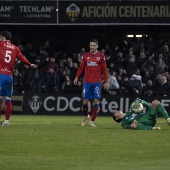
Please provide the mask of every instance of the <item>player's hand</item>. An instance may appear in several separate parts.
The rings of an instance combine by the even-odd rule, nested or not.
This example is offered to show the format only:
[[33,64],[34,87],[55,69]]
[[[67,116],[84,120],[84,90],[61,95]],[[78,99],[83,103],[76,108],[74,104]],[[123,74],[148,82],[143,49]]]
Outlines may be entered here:
[[168,117],[167,122],[170,126],[170,118],[169,119]]
[[135,101],[135,102],[140,103],[142,103],[142,100],[140,98],[136,98]]
[[78,80],[77,76],[74,80],[74,84],[77,85],[78,81]]
[[109,89],[109,85],[106,81],[106,83],[104,83],[104,89],[108,90]]
[[37,68],[37,65],[35,64],[31,64],[32,69],[33,68]]

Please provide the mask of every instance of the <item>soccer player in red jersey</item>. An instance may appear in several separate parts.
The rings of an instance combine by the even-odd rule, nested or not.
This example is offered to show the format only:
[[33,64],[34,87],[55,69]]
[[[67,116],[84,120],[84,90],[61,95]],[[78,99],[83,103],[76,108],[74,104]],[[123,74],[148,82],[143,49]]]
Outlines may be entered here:
[[82,126],[85,126],[90,118],[90,116],[88,110],[88,103],[89,99],[93,99],[93,104],[91,120],[89,124],[89,126],[91,126],[95,127],[95,126],[94,122],[97,116],[99,109],[99,105],[101,97],[102,81],[102,73],[104,76],[104,81],[105,79],[104,88],[107,89],[108,89],[108,83],[107,70],[106,63],[104,55],[99,52],[97,50],[99,46],[98,44],[98,40],[96,39],[92,39],[89,44],[90,50],[89,52],[83,54],[83,57],[79,68],[77,72],[76,76],[74,80],[74,84],[76,85],[78,81],[78,79],[84,69],[84,79],[82,95],[83,99],[83,112],[85,116],[85,118],[82,123]]
[[18,47],[11,43],[12,35],[9,31],[4,31],[0,33],[0,116],[1,114],[1,109],[2,101],[2,97],[5,97],[6,110],[5,115],[5,120],[1,125],[1,127],[9,126],[9,121],[12,109],[12,105],[11,101],[13,81],[13,73],[16,57],[27,65],[32,67],[35,68],[38,66],[30,63],[21,53]]

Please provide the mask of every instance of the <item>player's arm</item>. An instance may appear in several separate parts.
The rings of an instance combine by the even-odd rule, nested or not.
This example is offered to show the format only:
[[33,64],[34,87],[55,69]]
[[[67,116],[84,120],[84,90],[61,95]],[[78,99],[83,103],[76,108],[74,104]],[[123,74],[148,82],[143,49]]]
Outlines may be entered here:
[[121,125],[124,129],[131,129],[131,124],[130,123],[122,122]]
[[128,111],[126,114],[126,115],[121,121],[121,126],[125,129],[131,129],[131,124],[134,122],[136,122],[136,117],[137,115],[133,113]]
[[22,54],[19,49],[20,48],[15,49],[17,50],[17,56],[21,61],[27,65],[32,67],[35,68],[37,67],[37,65],[30,63]]
[[74,80],[74,84],[77,85],[78,79],[80,76],[85,66],[85,62],[86,64],[84,57],[83,58],[80,65],[75,78]]
[[122,123],[122,127],[125,129],[129,129],[144,130],[155,130],[155,128],[151,126],[147,126],[141,123],[139,123],[138,124],[137,119],[139,119],[138,115],[139,116],[138,114],[136,117],[135,115],[134,121],[132,123],[128,122],[124,122]]

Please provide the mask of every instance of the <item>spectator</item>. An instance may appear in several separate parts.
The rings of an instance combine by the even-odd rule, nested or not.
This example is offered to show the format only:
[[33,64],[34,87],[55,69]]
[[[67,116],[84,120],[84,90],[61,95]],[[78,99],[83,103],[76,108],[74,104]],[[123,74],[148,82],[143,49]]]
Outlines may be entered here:
[[156,64],[156,68],[155,72],[156,70],[156,75],[161,74],[167,71],[168,69],[168,67],[165,63],[162,58],[159,58],[157,63]]
[[43,48],[46,53],[51,57],[52,56],[54,56],[55,52],[55,51],[51,45],[49,40],[46,40],[43,45]]
[[82,60],[83,56],[84,55],[79,54],[78,55],[78,64],[79,66]]
[[60,75],[60,84],[59,88],[62,92],[62,85],[63,85],[65,81],[65,77],[67,76],[67,72],[66,69],[62,69],[64,70],[61,70]]
[[170,88],[168,81],[167,83],[167,78],[164,76],[162,76],[161,79],[161,81],[159,85],[157,86],[156,91],[156,96],[158,97],[169,96]]
[[148,55],[149,53],[147,48],[144,42],[143,41],[140,45],[139,49],[138,50],[139,56],[142,52],[142,54]]
[[42,63],[40,59],[40,57],[36,57],[35,62],[38,67],[35,69],[33,79],[33,92],[36,93],[41,93],[42,81],[44,75],[44,71],[45,63]]
[[82,55],[86,52],[85,47],[83,47],[80,49],[80,53],[78,54]]
[[153,85],[153,81],[151,80],[147,80],[145,87],[144,85],[143,93],[146,97],[147,96],[155,95],[155,86]]
[[48,54],[44,49],[44,48],[40,46],[39,51],[39,56],[41,63],[46,63],[46,59],[48,55]]
[[144,72],[148,71],[149,73],[153,75],[155,71],[156,63],[155,59],[154,54],[150,55],[149,57],[144,63],[141,68],[142,71]]
[[139,54],[138,60],[137,58],[136,64],[139,70],[140,69],[142,72],[142,67],[143,65],[147,60],[146,54],[142,52]]
[[15,94],[16,93],[21,93],[23,91],[22,76],[19,72],[20,71],[16,68],[14,71],[13,76],[13,85],[14,89],[13,93]]
[[116,73],[117,71],[116,66],[112,61],[109,65],[108,70],[109,68],[109,72],[115,71]]
[[58,77],[57,77],[53,68],[49,68],[48,72],[45,74],[42,82],[43,86],[42,85],[43,92],[53,93],[57,93],[58,91]]
[[[119,90],[120,94],[130,94],[130,89],[131,91],[130,87],[129,80],[128,76],[125,76],[121,79],[123,80],[119,82],[120,86],[120,92]],[[119,75],[119,77],[120,77],[120,76]]]
[[78,69],[78,67],[79,67],[77,63],[75,63],[77,62],[73,63],[73,66],[71,70],[71,80],[73,80],[77,73]]
[[153,74],[151,74],[147,69],[144,73],[143,78],[142,76],[142,81],[144,85],[146,85],[148,80],[150,80],[154,81],[154,77]]
[[27,92],[31,90],[32,86],[33,74],[34,70],[32,68],[25,64],[23,65],[23,63],[21,63],[23,66],[22,68],[21,66],[22,70],[20,72],[22,76],[22,79],[23,89],[22,93],[25,93],[26,90]]
[[117,74],[117,75],[124,76],[128,75],[127,74],[127,73],[126,69],[125,69],[121,67],[120,66]]
[[108,76],[109,90],[109,94],[114,95],[116,95],[119,88],[119,86],[116,76],[115,72],[109,73],[108,71]]
[[72,59],[73,63],[78,63],[78,55],[75,51],[72,56]]
[[102,48],[100,51],[100,53],[104,55],[106,60],[106,64],[108,68],[109,67],[111,60],[110,62],[111,56],[109,54],[107,57],[105,48]]
[[125,59],[126,57],[126,59],[132,57],[130,56],[134,55],[134,51],[133,47],[130,47],[127,54],[126,55]]
[[156,47],[156,42],[153,37],[149,37],[149,38],[145,45],[146,45],[146,47],[151,53],[155,51]]
[[130,77],[131,76],[136,72],[137,68],[136,62],[135,55],[132,55],[128,60],[127,65],[126,63],[127,68],[128,69],[126,69],[129,76]]
[[65,60],[61,60],[59,63],[59,67],[58,65],[59,70],[58,74],[62,74],[60,73],[64,70],[66,70],[66,65]]
[[71,76],[71,71],[73,67],[73,62],[71,57],[68,57],[66,63],[67,74],[70,76]]
[[59,72],[59,68],[57,63],[55,61],[55,57],[53,56],[51,57],[50,57],[49,61],[45,69],[46,74],[45,75],[44,80],[47,80],[47,82],[45,81],[43,81],[43,88],[46,89],[49,83],[48,81],[51,79],[54,79],[52,80],[53,84],[54,88],[55,88],[55,92],[56,92],[58,91],[60,78],[58,72]]
[[125,59],[122,52],[120,50],[117,55],[116,67],[117,65],[118,69],[120,67],[124,67],[125,63]]
[[35,61],[36,53],[32,43],[30,42],[28,43],[26,43],[26,47],[24,51],[24,53],[26,57],[30,62],[34,62]]
[[[124,79],[124,77],[129,78],[134,74],[137,69],[139,69],[141,73],[140,74],[142,78],[142,82],[146,85],[148,80],[152,80],[154,85],[161,85],[156,80],[156,76],[160,74],[163,76],[167,77],[167,81],[170,81],[170,76],[164,74],[170,71],[170,57],[169,44],[168,39],[161,38],[157,40],[152,37],[146,39],[142,38],[128,39],[122,41],[118,41],[121,43],[107,41],[107,43],[103,44],[100,50],[105,56],[106,58],[107,65],[111,74],[112,71],[116,72],[117,80],[120,86],[120,92],[121,90],[121,83]],[[58,67],[58,76],[59,80],[58,85],[61,88],[60,78],[61,72],[65,69],[71,80],[74,76],[76,71],[75,72],[77,66],[73,67],[74,63],[78,63],[78,67],[82,60],[82,56],[85,52],[85,48],[83,47],[80,49],[71,51],[71,53],[66,50],[63,45],[61,49],[57,44],[57,51],[55,51],[51,44],[52,40],[46,40],[43,45],[35,49],[32,42],[27,42],[25,47],[18,43],[20,49],[23,53],[30,61],[34,62],[36,55],[38,51],[40,59],[40,63],[44,63],[46,65],[51,61],[50,57],[53,56],[56,64],[60,63]],[[29,85],[27,89],[34,87],[35,79],[34,75],[34,71],[29,75],[27,73],[28,77],[25,76],[25,71],[29,72],[29,68],[27,71],[23,64],[20,64],[20,61],[16,61],[16,69],[22,74],[22,83]],[[83,84],[82,78],[83,80],[84,73],[82,73],[80,80]],[[48,67],[46,67],[45,71],[48,72]],[[60,45],[64,42],[58,42]],[[127,73],[124,73],[123,70],[126,70]],[[139,54],[141,54],[139,58],[138,57]],[[37,81],[38,84],[41,81]],[[28,82],[23,82],[25,80]],[[143,93],[145,89],[144,87]]]
[[136,74],[133,74],[130,78],[130,86],[132,90],[135,94],[141,94],[142,92],[143,85],[142,80],[142,76],[140,75],[140,71],[138,68],[135,73]]
[[67,74],[65,77],[65,80],[63,84],[62,85],[62,92],[67,93],[72,93],[73,91],[73,85],[74,85],[72,81],[71,81],[69,76]]
[[163,56],[163,58],[162,58],[165,64],[169,66],[170,62],[170,53],[168,44],[165,43],[161,52]]

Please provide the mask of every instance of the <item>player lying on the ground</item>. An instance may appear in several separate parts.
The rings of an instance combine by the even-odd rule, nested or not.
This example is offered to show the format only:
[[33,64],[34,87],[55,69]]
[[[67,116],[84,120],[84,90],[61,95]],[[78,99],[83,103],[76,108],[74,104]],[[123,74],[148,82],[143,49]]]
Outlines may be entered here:
[[[123,111],[117,111],[113,113],[113,118],[116,122],[121,123],[121,126],[125,129],[145,130],[161,130],[161,128],[159,127],[155,127],[157,115],[159,113],[166,119],[168,124],[170,125],[170,120],[169,116],[167,112],[161,103],[157,100],[153,100],[150,106],[146,101],[137,98],[131,105],[129,111],[126,113],[121,112]],[[146,113],[143,113],[143,106],[146,107]]]

